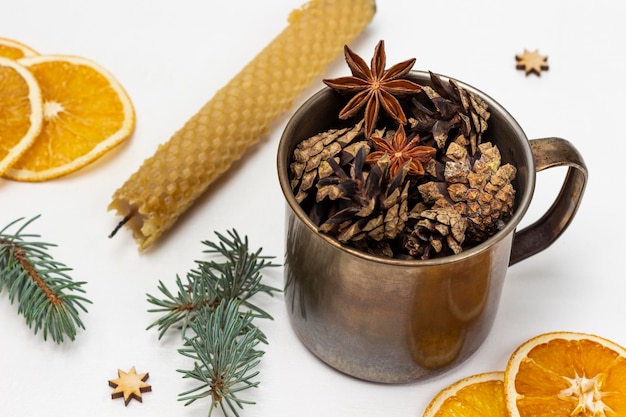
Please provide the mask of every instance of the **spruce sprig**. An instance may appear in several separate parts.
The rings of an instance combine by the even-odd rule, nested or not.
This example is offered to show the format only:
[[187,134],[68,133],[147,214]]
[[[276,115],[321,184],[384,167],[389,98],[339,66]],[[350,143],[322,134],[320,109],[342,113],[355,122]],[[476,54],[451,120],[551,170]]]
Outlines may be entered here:
[[174,326],[181,328],[184,347],[179,350],[180,354],[194,360],[193,370],[178,370],[186,378],[197,380],[200,384],[196,387],[180,394],[180,400],[188,405],[202,398],[210,397],[209,417],[215,408],[220,408],[225,416],[239,416],[238,412],[244,405],[254,403],[238,397],[240,392],[258,386],[259,382],[253,380],[260,373],[254,370],[263,354],[256,346],[260,343],[267,343],[266,335],[252,322],[257,318],[272,319],[271,315],[254,303],[253,297],[261,292],[271,296],[280,289],[263,284],[261,271],[265,268],[279,266],[271,262],[272,257],[260,255],[262,250],[250,251],[247,235],[242,239],[235,230],[230,230],[228,236],[215,232],[220,242],[202,241],[209,248],[202,252],[211,255],[220,255],[220,261],[214,259],[195,261],[197,267],[188,272],[184,281],[178,274],[175,281],[176,291],[171,291],[160,281],[158,287],[162,298],[147,294],[147,301],[157,307],[147,311],[161,313],[160,317],[147,328],[158,327],[159,339]]
[[186,401],[186,406],[201,398],[211,397],[211,404],[208,415],[219,405],[225,416],[231,412],[238,417],[237,408],[242,409],[244,404],[253,404],[253,402],[242,399],[238,396],[239,392],[259,386],[259,382],[253,379],[260,373],[254,370],[264,352],[255,348],[260,341],[260,330],[252,324],[253,315],[249,312],[241,314],[239,302],[233,300],[226,300],[214,309],[202,309],[191,324],[195,336],[185,339],[185,347],[178,350],[181,354],[194,360],[194,368],[190,370],[177,370],[184,374],[183,378],[192,378],[200,382],[199,386],[180,394],[179,400]]
[[182,331],[183,338],[187,333],[187,330],[190,324],[195,318],[197,312],[207,306],[217,306],[217,298],[215,294],[207,284],[206,279],[197,279],[193,271],[188,273],[186,283],[177,274],[175,283],[177,290],[176,294],[172,293],[162,281],[159,280],[158,289],[165,298],[159,298],[153,295],[147,294],[148,302],[158,307],[150,309],[147,312],[156,313],[163,313],[160,318],[147,327],[147,330],[157,326],[160,340],[170,328],[178,324]]
[[210,291],[214,292],[218,300],[229,299],[237,299],[245,307],[251,310],[256,317],[273,319],[268,313],[249,301],[255,294],[264,293],[270,295],[281,290],[261,283],[262,276],[261,272],[264,268],[278,266],[269,260],[275,257],[261,256],[262,248],[250,253],[247,235],[242,241],[236,230],[228,231],[230,238],[216,232],[220,243],[205,241],[201,242],[209,247],[204,253],[211,254],[220,254],[225,258],[225,262],[219,263],[214,260],[206,261],[196,261],[199,269],[192,271],[192,275],[203,280],[211,287]]
[[84,304],[92,302],[78,293],[86,293],[82,287],[86,282],[76,282],[66,273],[72,270],[51,257],[47,250],[57,245],[32,240],[39,238],[39,235],[23,233],[25,229],[40,215],[22,223],[14,233],[8,231],[25,219],[20,217],[0,230],[0,290],[7,288],[10,302],[18,301],[18,313],[23,315],[28,326],[33,329],[35,334],[42,330],[44,341],[49,337],[57,343],[63,343],[65,336],[74,341],[78,328],[85,328],[79,315],[80,311],[88,312]]

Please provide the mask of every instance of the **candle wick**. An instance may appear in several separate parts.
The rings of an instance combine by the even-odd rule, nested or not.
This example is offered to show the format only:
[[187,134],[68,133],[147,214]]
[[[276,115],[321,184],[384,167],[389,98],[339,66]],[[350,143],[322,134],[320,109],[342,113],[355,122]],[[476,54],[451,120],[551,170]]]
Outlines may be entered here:
[[121,228],[124,225],[133,217],[134,213],[131,213],[126,216],[120,221],[109,235],[108,238],[111,238],[115,236],[116,234]]

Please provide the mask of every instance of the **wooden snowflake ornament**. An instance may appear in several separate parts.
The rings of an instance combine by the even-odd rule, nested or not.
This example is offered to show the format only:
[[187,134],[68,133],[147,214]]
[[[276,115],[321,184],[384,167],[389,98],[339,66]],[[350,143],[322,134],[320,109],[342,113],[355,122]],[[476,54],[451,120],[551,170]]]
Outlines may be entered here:
[[523,54],[519,55],[516,55],[517,64],[516,68],[519,69],[524,70],[527,77],[530,73],[534,73],[538,76],[540,76],[542,70],[548,70],[549,68],[547,61],[547,56],[539,55],[538,50],[531,52],[525,49]]
[[151,386],[145,382],[149,377],[148,373],[137,374],[134,365],[128,373],[118,369],[118,378],[116,379],[109,380],[109,386],[115,388],[111,396],[114,399],[123,397],[125,402],[126,407],[132,398],[142,403],[142,393],[151,391]]

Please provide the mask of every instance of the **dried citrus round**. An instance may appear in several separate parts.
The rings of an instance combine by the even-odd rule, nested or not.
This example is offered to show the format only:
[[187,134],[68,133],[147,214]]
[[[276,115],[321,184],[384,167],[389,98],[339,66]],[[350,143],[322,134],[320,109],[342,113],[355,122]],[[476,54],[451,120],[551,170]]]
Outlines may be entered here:
[[431,401],[427,407],[423,417],[503,417],[507,416],[504,400],[504,391],[503,384],[504,372],[489,372],[468,377],[456,382],[439,392]]
[[626,416],[626,349],[609,340],[593,335],[569,332],[554,332],[540,335],[525,342],[510,357],[505,373],[505,399],[511,417],[562,416],[580,416],[609,417]]
[[15,163],[39,135],[42,128],[42,98],[40,89],[36,80],[29,70],[11,59],[0,57],[0,174],[6,171],[11,165]]
[[0,57],[4,57],[16,60],[25,57],[39,55],[36,51],[20,42],[10,39],[0,37]]
[[4,176],[11,179],[23,181],[42,181],[59,177],[70,173],[92,162],[129,137],[134,129],[135,115],[131,101],[120,83],[104,68],[92,61],[81,57],[58,55],[39,55],[18,60],[33,73],[42,91],[43,103],[43,127],[39,136],[18,161],[5,172]]

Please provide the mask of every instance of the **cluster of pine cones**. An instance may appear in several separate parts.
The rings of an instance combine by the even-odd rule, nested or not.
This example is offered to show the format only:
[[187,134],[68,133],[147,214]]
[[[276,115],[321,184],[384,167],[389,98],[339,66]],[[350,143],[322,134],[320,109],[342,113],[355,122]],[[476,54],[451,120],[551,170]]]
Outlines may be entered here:
[[385,139],[391,143],[400,128],[405,129],[407,143],[418,136],[420,146],[430,146],[437,151],[424,165],[423,175],[414,175],[406,162],[393,177],[390,173],[390,155],[385,154],[373,162],[367,158],[375,150],[373,141],[365,135],[362,118],[353,125],[320,133],[299,143],[293,154],[290,166],[291,186],[297,200],[320,230],[357,249],[381,256],[405,259],[427,259],[455,254],[482,242],[502,228],[512,214],[515,198],[513,183],[517,170],[512,164],[503,164],[497,146],[483,140],[490,114],[486,104],[480,97],[461,87],[453,80],[445,81],[431,72],[431,86],[424,85],[421,92],[402,101],[407,115],[407,125],[399,127],[389,120],[379,124],[371,136]]

